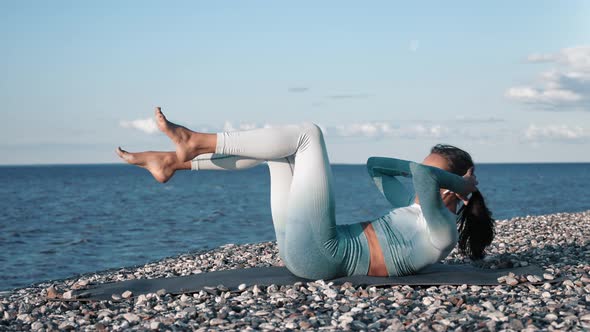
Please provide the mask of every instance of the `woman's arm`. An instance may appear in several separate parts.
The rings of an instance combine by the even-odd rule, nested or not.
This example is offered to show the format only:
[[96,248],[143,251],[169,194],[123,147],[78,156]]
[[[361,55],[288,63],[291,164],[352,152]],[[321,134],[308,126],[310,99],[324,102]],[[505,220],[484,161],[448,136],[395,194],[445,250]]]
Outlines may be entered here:
[[398,176],[411,177],[416,194],[419,198],[422,211],[431,231],[436,236],[432,240],[435,246],[442,247],[454,240],[457,225],[448,223],[450,213],[441,199],[440,188],[449,189],[460,194],[468,194],[469,188],[467,183],[462,177],[438,168],[410,161],[392,158],[380,157],[370,157],[367,162],[369,172],[379,188],[378,179],[390,178],[393,185],[383,186],[383,192],[386,198],[395,206],[394,202],[405,201],[405,205],[411,204],[413,197],[407,203],[408,195],[401,198],[395,196],[399,190],[397,184],[402,187],[404,186],[393,177]]
[[394,208],[411,205],[414,200],[414,196],[395,176],[411,177],[411,173],[408,161],[391,158],[379,157],[370,157],[366,164],[368,172],[379,190]]
[[[435,181],[439,188],[449,189],[460,194],[468,194],[469,189],[463,177],[457,175],[436,167],[425,165],[411,161],[393,158],[383,157],[370,157],[367,161],[367,169],[372,178],[402,176],[415,178],[418,173],[420,178],[425,176],[429,176]],[[414,178],[414,183],[416,186],[416,181]]]

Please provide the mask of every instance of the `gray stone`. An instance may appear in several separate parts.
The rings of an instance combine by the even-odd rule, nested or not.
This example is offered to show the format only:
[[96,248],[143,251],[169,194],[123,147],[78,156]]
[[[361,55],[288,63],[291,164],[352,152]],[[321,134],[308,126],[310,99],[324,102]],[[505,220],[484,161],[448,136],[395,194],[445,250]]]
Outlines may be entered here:
[[227,321],[223,319],[215,318],[214,318],[209,321],[209,325],[214,326],[225,324]]
[[58,325],[58,329],[61,330],[73,330],[77,328],[77,326],[75,323],[67,321],[64,321]]
[[43,323],[39,322],[33,322],[31,325],[31,329],[34,330],[39,330],[43,328],[44,327]]
[[365,330],[367,329],[367,325],[361,321],[355,320],[351,323],[351,328],[354,330]]

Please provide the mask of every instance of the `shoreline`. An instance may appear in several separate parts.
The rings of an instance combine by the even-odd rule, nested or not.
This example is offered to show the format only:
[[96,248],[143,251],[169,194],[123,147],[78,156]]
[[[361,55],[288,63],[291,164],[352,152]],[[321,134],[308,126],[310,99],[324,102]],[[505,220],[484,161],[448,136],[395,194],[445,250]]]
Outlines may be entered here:
[[[165,258],[145,264],[85,273],[62,279],[39,282],[28,286],[0,292],[0,330],[27,330],[44,331],[77,329],[84,330],[176,330],[180,329],[299,330],[317,329],[336,330],[420,330],[426,328],[437,331],[556,329],[571,330],[590,329],[590,242],[590,211],[519,217],[496,221],[497,234],[485,260],[473,264],[484,268],[505,267],[536,264],[552,277],[565,276],[562,282],[535,286],[518,282],[512,286],[505,283],[496,286],[444,286],[422,287],[397,286],[364,288],[346,284],[340,286],[320,281],[302,283],[286,286],[249,286],[237,294],[219,290],[213,293],[203,292],[180,296],[152,294],[123,302],[100,301],[92,302],[60,302],[46,300],[48,288],[52,287],[60,293],[90,282],[107,282],[141,278],[168,277],[228,269],[281,265],[275,241],[236,245],[230,244],[211,249],[204,249]],[[455,248],[442,263],[455,264],[469,262],[460,256]]]

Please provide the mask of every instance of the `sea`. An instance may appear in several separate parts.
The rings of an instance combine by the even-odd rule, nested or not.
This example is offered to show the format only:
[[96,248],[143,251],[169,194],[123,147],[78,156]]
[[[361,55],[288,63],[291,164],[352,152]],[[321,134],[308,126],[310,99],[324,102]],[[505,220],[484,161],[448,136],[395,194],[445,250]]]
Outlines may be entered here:
[[[145,264],[165,257],[214,248],[229,243],[240,244],[275,240],[270,207],[270,180],[267,166],[263,164],[249,169],[237,171],[180,171],[166,184],[157,183],[146,170],[125,164],[91,165],[0,166],[0,290],[10,290],[43,281],[62,279],[84,273]],[[518,216],[584,211],[590,209],[590,163],[532,163],[528,164],[478,164],[476,172],[480,188],[495,219],[507,219]],[[346,224],[374,219],[384,214],[391,208],[368,176],[364,165],[333,164],[337,224]]]

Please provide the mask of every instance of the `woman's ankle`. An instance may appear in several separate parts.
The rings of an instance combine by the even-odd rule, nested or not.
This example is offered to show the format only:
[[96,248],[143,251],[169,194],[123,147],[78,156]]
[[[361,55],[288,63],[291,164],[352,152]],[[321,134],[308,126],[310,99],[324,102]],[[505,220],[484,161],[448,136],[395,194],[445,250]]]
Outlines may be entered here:
[[197,150],[197,155],[208,153],[215,153],[216,151],[217,139],[217,134],[215,133],[198,133],[196,134],[200,136],[197,138],[199,142]]

